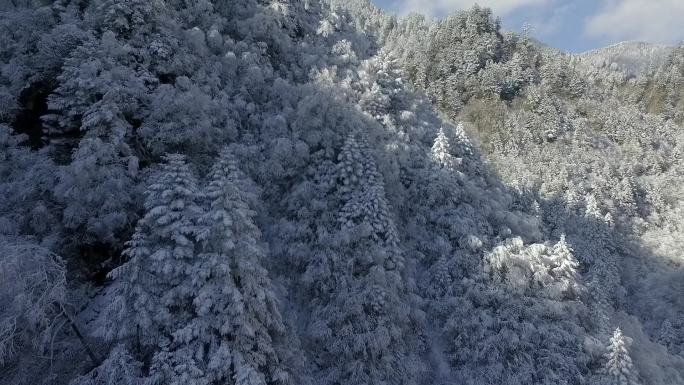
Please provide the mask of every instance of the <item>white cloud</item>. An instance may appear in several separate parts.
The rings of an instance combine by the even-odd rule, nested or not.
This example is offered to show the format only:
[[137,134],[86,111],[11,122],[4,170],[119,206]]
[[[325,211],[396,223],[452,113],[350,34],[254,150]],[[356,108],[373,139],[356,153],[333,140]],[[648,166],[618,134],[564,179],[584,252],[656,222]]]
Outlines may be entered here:
[[531,26],[531,33],[540,37],[552,35],[567,28],[568,20],[573,20],[573,13],[577,12],[577,4],[569,2],[564,4],[554,4],[553,8],[550,8],[548,11],[533,15],[525,21]]
[[637,40],[650,42],[671,43],[684,39],[684,0],[604,0],[605,4],[597,14],[588,19],[585,30],[585,34],[591,37],[619,40]]
[[400,0],[398,8],[401,14],[405,14],[412,11],[422,13],[433,16],[446,14],[458,9],[466,9],[471,7],[476,4],[484,7],[488,7],[492,9],[496,15],[503,16],[523,7],[540,5],[548,2],[550,0],[480,0],[476,1],[472,0]]

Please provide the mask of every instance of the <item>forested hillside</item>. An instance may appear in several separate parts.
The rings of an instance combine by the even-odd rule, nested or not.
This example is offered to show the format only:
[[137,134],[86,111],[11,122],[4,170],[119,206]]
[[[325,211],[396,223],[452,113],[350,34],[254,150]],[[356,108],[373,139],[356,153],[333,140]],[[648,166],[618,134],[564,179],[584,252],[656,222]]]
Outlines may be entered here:
[[139,385],[275,385],[610,384],[684,385],[684,48],[626,44],[582,55],[568,54],[537,44],[526,32],[506,32],[489,9],[476,7],[433,21],[415,13],[401,18],[384,13],[366,0],[0,0],[0,384]]

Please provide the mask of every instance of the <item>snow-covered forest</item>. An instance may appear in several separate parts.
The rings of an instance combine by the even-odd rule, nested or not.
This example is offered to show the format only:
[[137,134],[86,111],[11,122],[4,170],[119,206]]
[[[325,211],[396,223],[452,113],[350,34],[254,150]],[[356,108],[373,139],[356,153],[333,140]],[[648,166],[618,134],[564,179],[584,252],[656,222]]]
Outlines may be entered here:
[[684,385],[684,47],[626,43],[579,55],[564,53],[536,42],[526,31],[505,32],[491,10],[477,6],[434,21],[416,13],[398,19],[365,0],[0,0],[0,385],[144,385]]

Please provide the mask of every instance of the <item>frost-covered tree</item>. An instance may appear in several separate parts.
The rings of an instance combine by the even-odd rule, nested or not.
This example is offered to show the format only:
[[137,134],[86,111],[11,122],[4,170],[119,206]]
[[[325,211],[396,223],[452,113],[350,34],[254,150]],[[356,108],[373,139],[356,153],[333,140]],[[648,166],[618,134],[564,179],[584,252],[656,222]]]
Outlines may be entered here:
[[312,261],[312,265],[322,264],[328,268],[317,273],[322,282],[329,281],[334,284],[314,299],[314,318],[309,327],[312,340],[316,347],[320,381],[325,384],[346,383],[382,383],[415,384],[422,365],[416,355],[420,346],[416,338],[421,331],[414,313],[407,308],[410,297],[402,278],[403,266],[396,230],[383,190],[381,178],[369,149],[350,134],[339,156],[338,171],[339,188],[338,192],[342,205],[338,219],[341,227],[337,236],[333,239],[334,247],[319,256],[325,261]]
[[112,244],[120,241],[136,218],[140,199],[138,180],[138,162],[141,155],[136,149],[136,145],[130,142],[135,119],[139,119],[148,84],[152,81],[151,75],[142,69],[129,67],[126,57],[136,51],[120,40],[110,31],[104,33],[100,39],[88,39],[66,59],[59,79],[60,84],[48,99],[49,114],[44,117],[51,153],[63,164],[55,194],[56,199],[65,206],[63,220],[65,227],[77,231],[76,244],[104,243]]
[[0,359],[0,364],[5,365],[12,361],[18,353],[26,354],[26,348],[33,348],[42,353],[43,349],[48,348],[63,324],[64,308],[67,303],[67,288],[65,263],[61,258],[30,240],[4,237],[0,237],[0,310]]
[[658,337],[657,341],[664,346],[671,352],[677,344],[677,336],[676,332],[673,327],[672,323],[669,319],[665,319],[660,328]]
[[637,371],[633,366],[629,351],[629,338],[624,336],[620,328],[616,328],[610,341],[606,355],[606,362],[604,368],[604,374],[606,383],[612,385],[635,385],[640,384]]
[[558,242],[553,247],[551,259],[553,264],[551,270],[553,275],[559,282],[559,288],[564,294],[574,298],[579,295],[578,274],[579,263],[573,255],[573,251],[566,241],[564,233]]
[[194,84],[186,76],[180,76],[176,81],[175,86],[163,84],[152,95],[150,104],[151,110],[149,115],[140,129],[141,138],[152,153],[159,154],[176,151],[183,149],[192,153],[199,153],[203,151],[212,150],[225,140],[227,135],[231,133],[231,120],[226,122],[223,108],[218,108],[218,100],[214,100],[210,95]]
[[377,56],[369,60],[364,61],[359,71],[358,90],[359,103],[362,109],[369,114],[375,119],[390,129],[395,129],[396,124],[397,112],[402,109],[403,98],[401,97],[403,92],[402,75],[398,62],[390,52],[380,52]]
[[136,359],[123,345],[116,345],[112,350],[100,366],[87,374],[79,377],[70,382],[70,385],[144,385],[146,380],[143,371],[143,364]]
[[136,156],[122,157],[116,146],[97,138],[82,140],[74,153],[72,163],[61,168],[58,181],[54,190],[55,199],[64,205],[62,222],[67,229],[74,230],[79,235],[78,244],[87,244],[97,242],[115,244],[125,230],[137,217],[137,206],[139,191],[137,184],[138,172],[138,160]]
[[448,138],[446,136],[443,128],[440,128],[431,150],[432,150],[432,156],[435,161],[442,166],[450,169],[455,167],[458,165],[456,160],[451,153],[451,150]]
[[[468,384],[475,384],[490,381],[505,383],[552,383],[558,378],[581,378],[588,373],[583,364],[586,357],[579,347],[570,348],[581,341],[583,332],[578,315],[582,313],[583,306],[574,301],[567,301],[554,287],[559,284],[552,272],[553,265],[550,248],[542,244],[524,245],[522,239],[510,238],[483,258],[483,275],[473,274],[470,279],[450,289],[456,306],[451,307],[455,313],[448,315],[445,332],[454,341],[446,346],[449,359],[456,374]],[[537,366],[536,362],[545,362],[549,365]],[[535,325],[533,333],[526,325]]]
[[[45,116],[49,134],[54,135],[96,129],[100,129],[99,136],[112,135],[123,138],[121,131],[115,133],[107,130],[109,126],[100,124],[83,125],[83,121],[90,114],[98,114],[106,116],[110,119],[124,117],[137,118],[149,83],[154,81],[153,76],[143,68],[130,68],[126,58],[137,53],[135,48],[118,39],[116,35],[110,31],[105,31],[99,39],[90,39],[77,48],[66,60],[61,74],[57,77],[60,83],[48,100],[48,106],[51,113]],[[117,129],[124,129],[124,134],[128,134],[131,126],[124,123],[111,127]]]
[[48,157],[46,151],[33,151],[24,145],[28,138],[24,135],[17,135],[10,127],[0,124],[0,194],[4,197],[0,202],[0,234],[11,236],[16,236],[22,234],[31,234],[48,243],[62,243],[63,239],[59,237],[61,230],[60,208],[54,201],[52,197],[58,173],[57,167]]
[[209,173],[209,184],[204,190],[204,197],[209,205],[199,222],[207,234],[203,236],[202,250],[192,274],[187,277],[194,280],[193,285],[196,298],[192,301],[197,315],[175,335],[185,341],[183,350],[191,352],[200,346],[208,346],[208,364],[204,374],[207,383],[233,379],[238,383],[245,382],[251,384],[290,383],[293,379],[285,366],[285,349],[295,349],[295,346],[277,346],[284,341],[285,328],[268,274],[262,265],[265,254],[260,238],[261,234],[254,221],[255,213],[248,205],[255,199],[249,196],[250,182],[240,170],[233,154],[227,148],[221,154]]
[[112,277],[123,282],[124,290],[122,294],[127,304],[121,321],[122,335],[136,335],[146,347],[167,346],[173,342],[173,334],[182,329],[193,313],[194,290],[187,274],[192,271],[198,253],[198,239],[203,232],[198,220],[202,212],[199,202],[199,193],[196,180],[184,156],[173,154],[165,157],[165,162],[154,176],[146,192],[145,215],[138,223],[135,233],[125,252],[128,262],[111,273]]
[[475,151],[471,142],[466,132],[465,133],[465,128],[462,122],[458,122],[454,131],[455,146],[456,156],[463,158],[469,158],[475,156]]
[[369,225],[371,231],[370,235],[373,240],[380,242],[385,246],[390,254],[386,256],[387,260],[382,263],[389,269],[401,268],[401,258],[398,254],[398,232],[391,213],[388,201],[385,196],[383,182],[372,155],[365,140],[358,141],[351,135],[347,140],[339,156],[338,168],[340,181],[342,185],[340,190],[344,204],[339,213],[339,222],[346,228],[353,228],[359,225]]
[[136,232],[125,253],[131,260],[112,274],[123,283],[123,296],[132,312],[124,313],[125,320],[130,319],[136,329],[126,331],[141,342],[153,357],[149,375],[156,381],[171,384],[211,384],[230,381],[253,384],[290,383],[292,379],[285,362],[296,355],[278,344],[285,342],[285,329],[267,272],[261,265],[264,255],[259,231],[254,222],[255,213],[248,205],[255,200],[250,194],[250,183],[239,169],[231,151],[224,150],[208,174],[209,183],[201,193],[183,155],[169,155],[147,191],[146,214],[138,224]]

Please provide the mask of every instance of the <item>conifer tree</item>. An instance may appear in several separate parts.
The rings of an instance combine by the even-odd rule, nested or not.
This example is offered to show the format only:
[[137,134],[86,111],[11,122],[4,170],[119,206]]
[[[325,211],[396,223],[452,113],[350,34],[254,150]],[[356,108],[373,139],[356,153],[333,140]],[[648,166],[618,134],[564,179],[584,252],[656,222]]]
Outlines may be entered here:
[[639,385],[637,372],[633,367],[631,358],[629,352],[627,339],[623,334],[620,328],[616,328],[614,333],[610,340],[606,357],[607,361],[604,368],[604,373],[607,385]]
[[660,329],[658,337],[658,342],[664,346],[669,350],[667,351],[672,351],[676,343],[677,336],[672,324],[669,319],[663,321]]
[[[225,358],[212,357],[208,369],[213,381],[225,381],[233,377],[238,384],[245,380],[247,384],[288,383],[289,375],[284,366],[283,358],[275,345],[278,339],[283,340],[285,329],[268,274],[262,265],[265,253],[260,240],[261,234],[254,221],[255,213],[249,206],[249,202],[254,200],[247,188],[251,183],[238,167],[236,159],[228,149],[224,149],[209,173],[209,183],[205,190],[205,198],[209,206],[200,221],[206,234],[203,238],[203,251],[193,274],[196,296],[193,302],[198,316],[185,328],[201,344],[214,346],[217,352]],[[225,363],[232,362],[232,366]]]
[[454,136],[456,141],[455,145],[456,149],[456,156],[463,158],[471,157],[475,155],[472,143],[468,137],[464,127],[463,123],[459,122],[456,127],[454,132]]
[[560,289],[567,295],[574,298],[578,295],[578,289],[577,279],[579,264],[573,255],[573,251],[565,240],[565,234],[562,234],[560,240],[554,245],[551,258],[553,265],[552,270],[552,274],[559,282],[561,286]]
[[439,164],[443,167],[448,169],[452,169],[456,165],[456,161],[451,153],[450,144],[444,132],[444,128],[441,127],[434,141],[432,148],[432,158]]
[[165,163],[147,192],[146,214],[140,223],[126,253],[132,260],[114,272],[114,276],[124,281],[124,296],[132,305],[133,312],[127,315],[143,336],[143,344],[153,357],[149,375],[155,381],[171,385],[233,383],[255,385],[291,382],[284,360],[291,356],[275,346],[284,335],[284,326],[266,270],[260,265],[265,253],[260,242],[260,233],[254,222],[255,213],[247,203],[254,200],[247,189],[250,183],[240,171],[232,154],[225,149],[209,173],[209,183],[204,192],[200,192],[192,172],[181,155],[166,155]]
[[338,170],[340,209],[338,222],[341,226],[334,247],[322,258],[328,258],[329,273],[335,284],[331,291],[320,293],[315,300],[314,321],[310,326],[310,334],[318,350],[319,376],[323,384],[355,383],[392,384],[415,384],[421,365],[415,354],[420,348],[415,335],[420,332],[417,322],[407,310],[409,296],[402,278],[402,266],[396,227],[392,219],[379,172],[365,143],[349,135],[339,157]]
[[343,185],[341,190],[344,203],[339,215],[339,220],[343,227],[350,228],[360,225],[368,225],[370,231],[369,235],[372,240],[379,242],[385,247],[389,253],[384,263],[385,267],[394,269],[398,263],[402,263],[398,251],[398,233],[385,193],[381,175],[365,140],[358,141],[350,135],[340,155],[340,179]]
[[112,349],[109,355],[102,363],[99,367],[86,374],[71,381],[69,385],[142,385],[146,383],[144,374],[142,368],[143,364],[135,359],[133,355],[122,345],[118,345]]
[[198,201],[198,189],[196,180],[183,155],[174,154],[165,156],[165,162],[154,176],[146,194],[145,206],[146,214],[138,223],[135,233],[124,254],[130,259],[127,263],[110,274],[124,283],[123,295],[130,312],[122,322],[123,334],[139,334],[145,347],[167,346],[173,342],[175,334],[192,316],[194,294],[191,280],[187,276],[194,268],[200,231],[198,221],[201,211]]

